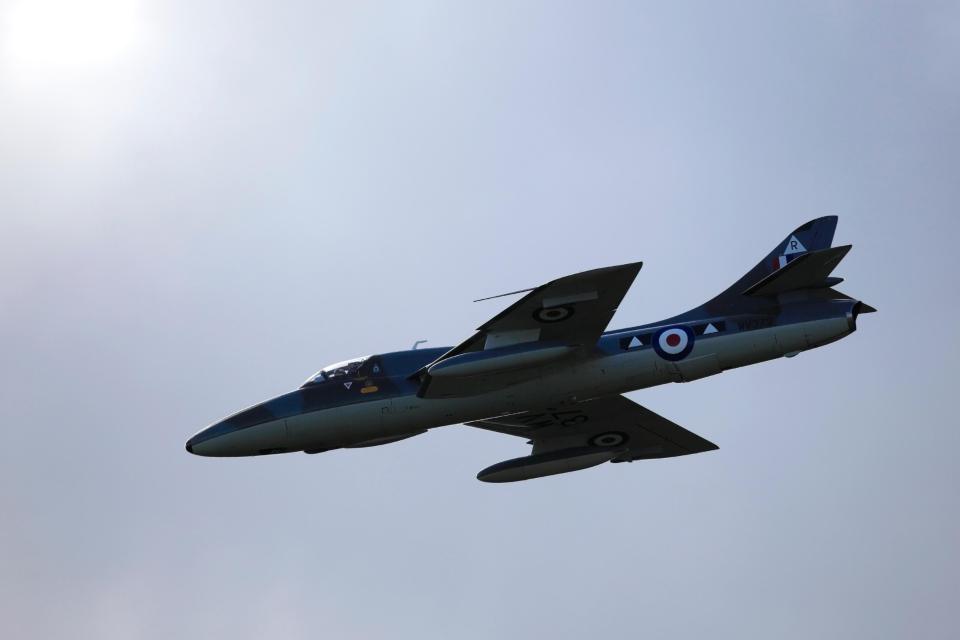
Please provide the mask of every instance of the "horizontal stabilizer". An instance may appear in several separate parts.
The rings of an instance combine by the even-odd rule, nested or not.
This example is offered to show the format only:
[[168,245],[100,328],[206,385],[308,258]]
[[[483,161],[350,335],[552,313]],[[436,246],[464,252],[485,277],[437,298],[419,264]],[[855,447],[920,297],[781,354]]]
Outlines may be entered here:
[[840,280],[828,277],[851,248],[851,244],[837,247],[803,253],[785,265],[746,289],[742,294],[753,296],[774,296],[791,291],[802,289],[830,287]]

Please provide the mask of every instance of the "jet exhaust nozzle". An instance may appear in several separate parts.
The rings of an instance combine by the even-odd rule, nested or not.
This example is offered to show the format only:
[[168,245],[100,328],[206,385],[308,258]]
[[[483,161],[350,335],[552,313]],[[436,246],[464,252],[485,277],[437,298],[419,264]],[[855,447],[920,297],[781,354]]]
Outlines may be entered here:
[[873,313],[877,311],[875,308],[861,301],[855,301],[851,306],[848,312],[847,317],[849,325],[851,331],[855,331],[857,327],[857,318],[862,314],[869,313]]

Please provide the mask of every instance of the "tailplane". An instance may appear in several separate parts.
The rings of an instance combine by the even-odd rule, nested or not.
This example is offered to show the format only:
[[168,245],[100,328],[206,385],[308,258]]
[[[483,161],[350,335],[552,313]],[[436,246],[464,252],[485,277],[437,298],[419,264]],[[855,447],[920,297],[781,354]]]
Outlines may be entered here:
[[842,278],[829,276],[853,245],[846,245],[838,247],[823,249],[799,254],[796,258],[745,289],[742,294],[754,296],[775,296],[792,291],[803,289],[816,289],[832,287],[842,282]]

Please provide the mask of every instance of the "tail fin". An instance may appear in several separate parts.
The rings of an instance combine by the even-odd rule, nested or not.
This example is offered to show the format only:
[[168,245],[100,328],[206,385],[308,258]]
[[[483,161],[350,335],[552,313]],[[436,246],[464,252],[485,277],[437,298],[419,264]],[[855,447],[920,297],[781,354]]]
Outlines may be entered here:
[[[773,300],[783,293],[804,289],[821,292],[824,296],[847,299],[845,295],[831,288],[843,280],[829,275],[849,251],[850,245],[830,248],[838,220],[837,216],[827,216],[812,220],[794,230],[769,253],[765,258],[727,289],[707,302],[687,312],[663,321],[666,324],[708,317],[714,317],[735,312],[768,312]],[[858,301],[858,313],[869,313],[876,309]]]
[[739,296],[753,286],[801,256],[831,247],[832,242],[838,220],[837,216],[826,216],[808,222],[796,229],[782,241],[761,261],[730,287],[716,298],[723,298],[733,295]]

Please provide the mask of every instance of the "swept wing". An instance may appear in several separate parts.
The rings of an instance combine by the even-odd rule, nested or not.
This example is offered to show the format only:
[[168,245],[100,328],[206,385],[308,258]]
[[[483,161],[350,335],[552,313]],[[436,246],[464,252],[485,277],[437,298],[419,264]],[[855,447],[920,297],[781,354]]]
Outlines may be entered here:
[[[517,375],[527,361],[539,365],[548,357],[559,356],[581,347],[591,347],[597,342],[642,266],[639,262],[578,273],[555,280],[536,288],[503,311],[479,327],[473,335],[414,374],[422,383],[418,394],[422,397],[450,397],[478,393],[507,386],[523,379]],[[491,371],[496,375],[450,376],[454,363],[464,372]],[[444,369],[447,373],[443,378],[430,372],[436,366],[435,374]]]
[[563,408],[523,413],[466,423],[470,426],[530,439],[532,455],[503,462],[483,470],[477,477],[482,480],[500,482],[526,479],[585,468],[608,461],[618,462],[679,456],[715,450],[716,445],[650,410],[622,396],[609,396]]

